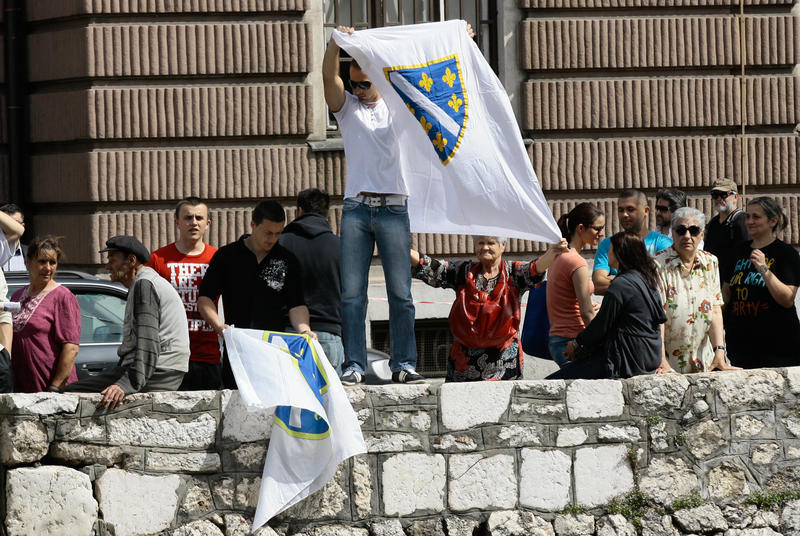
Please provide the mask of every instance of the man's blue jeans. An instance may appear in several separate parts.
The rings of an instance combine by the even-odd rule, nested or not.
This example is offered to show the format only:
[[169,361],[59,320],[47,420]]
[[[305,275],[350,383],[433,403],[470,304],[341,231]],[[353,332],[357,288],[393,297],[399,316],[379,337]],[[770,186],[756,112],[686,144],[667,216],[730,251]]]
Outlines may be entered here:
[[364,374],[367,364],[365,323],[368,294],[368,276],[375,243],[382,262],[389,305],[390,339],[390,367],[393,372],[415,367],[417,359],[414,325],[415,311],[411,294],[410,251],[410,232],[407,205],[391,205],[374,207],[349,199],[344,200],[341,224],[341,260],[343,341],[345,353],[344,371],[354,369]]

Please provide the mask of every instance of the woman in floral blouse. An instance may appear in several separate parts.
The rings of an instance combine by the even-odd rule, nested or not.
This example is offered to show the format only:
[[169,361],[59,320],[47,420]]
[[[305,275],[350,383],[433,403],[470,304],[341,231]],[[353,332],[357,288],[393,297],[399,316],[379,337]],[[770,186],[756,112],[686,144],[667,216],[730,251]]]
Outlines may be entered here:
[[656,259],[659,269],[661,297],[668,320],[662,325],[665,356],[657,372],[664,373],[673,369],[680,372],[695,372],[736,369],[728,365],[725,352],[721,307],[723,303],[719,280],[718,260],[714,255],[698,249],[698,244],[702,241],[705,227],[705,214],[689,206],[674,211],[671,223],[674,243],[671,247],[657,254]]
[[520,295],[540,283],[546,270],[557,255],[568,250],[566,239],[549,247],[546,253],[534,261],[526,262],[501,260],[507,239],[487,236],[475,236],[474,242],[477,261],[452,261],[436,260],[411,249],[412,275],[433,287],[452,288],[457,292],[449,317],[450,327],[455,339],[449,358],[447,381],[507,380],[520,379],[522,375],[522,352],[519,339],[520,309]]

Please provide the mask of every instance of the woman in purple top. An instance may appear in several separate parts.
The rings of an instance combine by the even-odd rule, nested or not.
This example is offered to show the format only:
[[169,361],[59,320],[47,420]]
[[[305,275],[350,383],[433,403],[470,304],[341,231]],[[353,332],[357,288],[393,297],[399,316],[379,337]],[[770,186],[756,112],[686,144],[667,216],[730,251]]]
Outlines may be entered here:
[[13,323],[14,330],[12,364],[15,392],[62,391],[65,385],[78,380],[74,363],[78,353],[81,327],[81,313],[76,297],[67,289],[54,281],[57,266],[63,255],[63,251],[57,238],[50,236],[41,239],[37,238],[29,246],[26,258],[30,284],[14,293],[11,301],[21,302],[21,310],[14,316]]

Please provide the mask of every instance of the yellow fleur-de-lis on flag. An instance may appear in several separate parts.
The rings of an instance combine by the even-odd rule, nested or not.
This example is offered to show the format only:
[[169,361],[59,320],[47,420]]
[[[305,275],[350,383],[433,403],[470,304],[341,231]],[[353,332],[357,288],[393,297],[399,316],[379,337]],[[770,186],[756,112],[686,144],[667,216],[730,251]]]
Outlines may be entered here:
[[415,110],[410,104],[406,103],[406,105],[411,114],[413,115],[415,114]]
[[439,151],[443,152],[446,145],[447,145],[448,141],[447,139],[443,137],[441,132],[437,132],[436,134],[436,138],[433,140],[433,144],[436,146]]
[[428,122],[424,116],[423,115],[420,119],[420,123],[426,134],[429,134],[429,132],[432,127],[432,123]]
[[445,74],[442,78],[443,81],[448,84],[449,87],[452,88],[455,80],[456,78],[455,74],[451,72],[452,71],[448,68],[447,67]]
[[426,72],[423,72],[421,80],[419,82],[419,86],[423,88],[428,92],[430,92],[434,81]]
[[448,102],[448,105],[457,113],[461,105],[463,105],[463,100],[459,98],[456,94],[452,94],[451,98]]

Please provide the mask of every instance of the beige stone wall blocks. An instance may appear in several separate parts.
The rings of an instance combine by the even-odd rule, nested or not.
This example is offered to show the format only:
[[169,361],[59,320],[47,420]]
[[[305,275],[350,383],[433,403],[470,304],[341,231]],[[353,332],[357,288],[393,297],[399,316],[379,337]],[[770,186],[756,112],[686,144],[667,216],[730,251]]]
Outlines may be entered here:
[[41,20],[79,15],[138,14],[192,14],[235,13],[302,12],[307,10],[313,0],[134,0],[27,0],[28,17],[32,20]]

